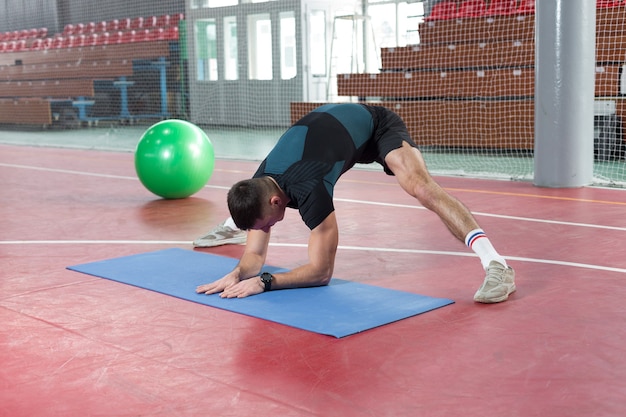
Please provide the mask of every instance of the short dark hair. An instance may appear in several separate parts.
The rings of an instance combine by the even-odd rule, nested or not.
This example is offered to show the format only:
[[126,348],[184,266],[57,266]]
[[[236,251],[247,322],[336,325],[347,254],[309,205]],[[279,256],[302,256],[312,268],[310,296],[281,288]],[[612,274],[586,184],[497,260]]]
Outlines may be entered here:
[[248,230],[252,228],[257,221],[263,217],[264,213],[264,207],[263,202],[270,197],[274,183],[268,178],[254,178],[240,181],[233,185],[229,191],[227,197],[228,208],[237,227],[243,230]]

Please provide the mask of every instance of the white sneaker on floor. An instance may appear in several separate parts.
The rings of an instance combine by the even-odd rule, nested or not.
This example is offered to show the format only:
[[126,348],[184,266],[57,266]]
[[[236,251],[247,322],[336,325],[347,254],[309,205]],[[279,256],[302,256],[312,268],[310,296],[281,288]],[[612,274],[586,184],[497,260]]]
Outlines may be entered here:
[[516,287],[514,282],[515,274],[514,270],[510,267],[505,267],[501,264],[495,261],[491,261],[486,271],[487,273],[483,284],[474,295],[474,301],[482,303],[499,303],[507,300],[509,295],[515,291]]
[[229,244],[242,244],[247,242],[247,232],[240,230],[235,230],[227,226],[222,223],[217,226],[207,234],[193,241],[193,245],[196,247],[211,247]]

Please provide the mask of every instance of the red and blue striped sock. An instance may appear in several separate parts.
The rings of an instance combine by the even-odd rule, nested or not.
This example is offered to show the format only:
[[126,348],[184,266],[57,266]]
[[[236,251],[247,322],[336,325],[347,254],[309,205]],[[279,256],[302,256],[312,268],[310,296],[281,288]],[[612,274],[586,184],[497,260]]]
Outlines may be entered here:
[[481,258],[481,263],[485,269],[489,266],[490,262],[494,260],[507,267],[506,261],[495,249],[489,240],[485,232],[481,229],[474,229],[467,234],[465,238],[465,244],[477,254]]

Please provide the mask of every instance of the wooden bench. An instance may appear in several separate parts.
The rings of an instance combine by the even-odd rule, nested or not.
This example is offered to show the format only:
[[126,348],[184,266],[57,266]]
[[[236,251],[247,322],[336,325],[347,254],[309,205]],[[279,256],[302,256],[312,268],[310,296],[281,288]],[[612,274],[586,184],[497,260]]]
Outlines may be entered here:
[[52,124],[52,111],[49,100],[35,98],[29,99],[23,98],[21,99],[0,99],[0,123],[23,124],[40,125],[45,126]]
[[89,47],[48,49],[39,51],[7,52],[0,54],[0,66],[5,65],[15,65],[17,61],[23,65],[44,63],[48,64],[87,61],[99,61],[114,60],[122,58],[131,59],[153,59],[170,56],[170,41],[152,41],[150,42],[142,42],[123,44],[114,44]]
[[596,9],[596,36],[617,36],[626,34],[626,7],[599,8]]
[[[337,80],[337,90],[339,96],[374,97],[382,97],[391,99],[440,98],[462,99],[469,98],[528,98],[534,96],[534,68],[506,68],[502,69],[468,70],[437,71],[391,72],[372,74],[339,74]],[[613,96],[619,96],[621,66],[615,65],[609,65],[596,68],[596,96],[600,97]]]
[[394,48],[381,48],[382,71],[404,69],[408,70],[431,69],[489,68],[504,67],[523,67],[534,66],[534,42],[530,40],[523,41],[508,41],[450,44],[418,45]]
[[46,80],[10,81],[0,82],[0,97],[9,98],[13,97],[32,98],[38,97],[41,98],[60,98],[83,97],[93,97],[95,94],[94,83],[94,79],[60,79],[56,80]]
[[7,66],[0,66],[0,81],[43,80],[74,79],[88,78],[92,79],[99,78],[111,78],[123,76],[129,76],[133,74],[133,68],[132,61],[127,59],[119,59],[115,60],[89,61],[81,61],[49,64],[45,63]]
[[[476,68],[533,67],[535,59],[535,45],[534,40],[510,41],[445,44],[415,45],[392,48],[382,48],[380,52],[382,67],[382,71],[395,70],[449,69]],[[605,35],[596,37],[596,60],[600,65],[626,62],[626,34],[614,36]]]
[[450,44],[486,42],[494,42],[512,40],[522,41],[534,39],[534,16],[517,15],[505,16],[482,17],[433,21],[426,21],[419,24],[419,31],[421,44]]

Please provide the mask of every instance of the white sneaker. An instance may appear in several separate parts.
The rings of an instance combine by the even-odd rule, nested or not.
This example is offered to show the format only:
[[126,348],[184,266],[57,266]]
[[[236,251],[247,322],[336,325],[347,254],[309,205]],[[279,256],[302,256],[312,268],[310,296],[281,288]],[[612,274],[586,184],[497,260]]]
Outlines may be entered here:
[[499,303],[507,300],[509,295],[515,291],[516,287],[514,281],[515,274],[514,270],[510,267],[505,268],[503,265],[495,261],[491,261],[486,271],[487,273],[483,284],[474,295],[474,301],[482,303]]
[[229,244],[242,244],[247,242],[247,232],[240,230],[235,230],[227,226],[222,223],[217,226],[207,234],[193,241],[194,247],[211,247]]

